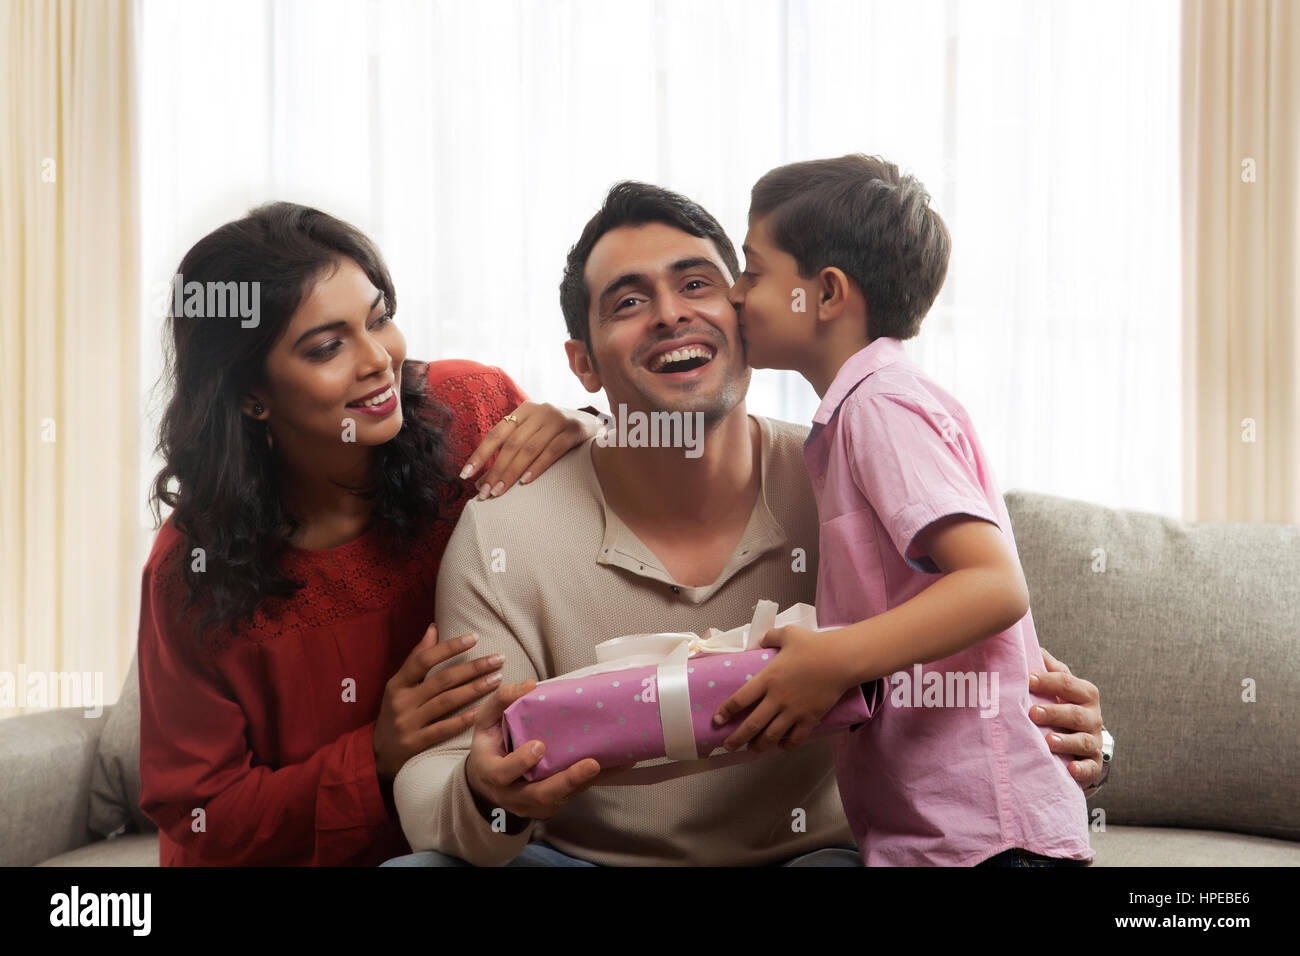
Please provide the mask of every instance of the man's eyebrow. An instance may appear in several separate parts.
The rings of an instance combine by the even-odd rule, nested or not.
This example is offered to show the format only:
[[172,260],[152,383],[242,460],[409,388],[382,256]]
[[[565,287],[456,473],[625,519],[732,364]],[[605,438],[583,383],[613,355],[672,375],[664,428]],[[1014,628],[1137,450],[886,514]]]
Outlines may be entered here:
[[605,311],[608,298],[626,287],[648,284],[648,278],[642,273],[626,273],[609,282],[599,296],[597,302],[601,313]]
[[706,257],[692,257],[679,260],[673,263],[669,268],[671,272],[678,273],[703,268],[711,269],[721,275],[721,269],[710,259]]
[[[295,343],[293,347],[295,348],[305,340],[311,336],[321,332],[333,330],[347,324],[345,320],[336,320],[315,327],[303,333]],[[384,293],[382,289],[371,303],[367,312],[373,311],[375,307],[384,297]]]
[[[607,299],[628,286],[650,285],[649,277],[642,273],[626,273],[616,278],[606,285],[597,300],[599,310],[603,313],[607,310]],[[668,270],[672,275],[698,269],[707,269],[717,274],[720,278],[724,277],[723,272],[715,262],[707,257],[697,256],[676,260],[668,266]]]

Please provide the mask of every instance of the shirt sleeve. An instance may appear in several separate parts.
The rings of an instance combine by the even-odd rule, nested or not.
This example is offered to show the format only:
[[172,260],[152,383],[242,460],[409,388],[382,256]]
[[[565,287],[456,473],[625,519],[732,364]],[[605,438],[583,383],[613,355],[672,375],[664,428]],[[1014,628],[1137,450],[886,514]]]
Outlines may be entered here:
[[[494,829],[493,821],[481,815],[467,780],[466,765],[473,734],[472,728],[407,760],[394,781],[394,795],[402,829],[413,851],[435,849],[479,866],[504,865],[520,853],[529,841],[534,821],[529,821],[519,833],[506,833],[510,819],[503,814],[497,819],[508,824]],[[479,638],[471,652],[474,657],[500,653],[503,657],[502,684],[538,679],[540,675],[503,610],[494,589],[488,549],[480,541],[475,513],[485,503],[469,502],[446,548],[437,583],[436,617],[441,640],[451,640],[471,631]]]
[[373,756],[373,722],[341,736],[302,762],[277,768],[253,765],[244,710],[201,659],[189,627],[157,587],[155,570],[147,566],[143,578],[139,637],[141,810],[188,855],[206,865],[344,865],[370,847],[391,819],[379,787]]
[[974,445],[959,423],[941,407],[916,396],[899,394],[851,395],[841,407],[853,480],[871,504],[897,550],[912,568],[925,573],[941,573],[929,555],[919,553],[914,544],[917,535],[933,522],[950,515],[961,514],[999,524],[983,486]]

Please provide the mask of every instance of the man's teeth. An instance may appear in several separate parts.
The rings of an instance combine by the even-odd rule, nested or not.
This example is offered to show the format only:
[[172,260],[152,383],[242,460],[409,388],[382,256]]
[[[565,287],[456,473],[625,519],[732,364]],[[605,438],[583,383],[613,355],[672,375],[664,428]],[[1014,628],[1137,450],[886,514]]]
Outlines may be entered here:
[[367,400],[351,403],[355,407],[367,407],[379,405],[389,400],[393,395],[393,387],[391,386],[383,392]]
[[695,345],[675,350],[658,356],[654,361],[653,370],[657,371],[670,363],[695,358],[702,358],[707,361],[712,359],[714,352],[707,347]]

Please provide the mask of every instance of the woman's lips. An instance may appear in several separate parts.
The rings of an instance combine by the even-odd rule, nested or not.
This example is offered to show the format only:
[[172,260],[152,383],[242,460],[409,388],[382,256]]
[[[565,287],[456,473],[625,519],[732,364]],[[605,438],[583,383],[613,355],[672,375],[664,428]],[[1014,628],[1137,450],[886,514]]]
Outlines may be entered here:
[[393,412],[398,406],[398,395],[395,386],[390,386],[372,398],[364,400],[366,404],[358,403],[349,403],[346,407],[370,416],[380,418],[385,417]]

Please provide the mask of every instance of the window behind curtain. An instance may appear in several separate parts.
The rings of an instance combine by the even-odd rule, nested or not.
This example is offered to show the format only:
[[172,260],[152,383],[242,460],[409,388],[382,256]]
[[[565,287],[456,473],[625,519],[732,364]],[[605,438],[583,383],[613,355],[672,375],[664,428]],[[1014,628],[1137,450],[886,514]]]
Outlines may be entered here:
[[[612,182],[631,177],[680,190],[710,208],[740,246],[752,181],[775,164],[858,151],[882,154],[922,178],[955,238],[949,277],[937,305],[908,349],[916,361],[968,406],[1003,488],[1026,488],[1120,506],[1179,513],[1179,365],[1177,121],[1177,2],[863,2],[856,0],[401,2],[227,0],[188,4],[143,0],[143,68],[145,289],[161,287],[189,246],[206,231],[271,197],[309,203],[355,223],[379,242],[399,287],[399,320],[414,358],[465,357],[504,367],[533,397],[574,406],[590,401],[566,367],[557,289],[565,254]],[[793,372],[758,371],[749,395],[751,411],[807,423],[818,398]],[[157,309],[143,338],[149,386],[159,366]],[[145,421],[145,445],[153,447],[157,401]]]

